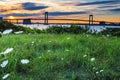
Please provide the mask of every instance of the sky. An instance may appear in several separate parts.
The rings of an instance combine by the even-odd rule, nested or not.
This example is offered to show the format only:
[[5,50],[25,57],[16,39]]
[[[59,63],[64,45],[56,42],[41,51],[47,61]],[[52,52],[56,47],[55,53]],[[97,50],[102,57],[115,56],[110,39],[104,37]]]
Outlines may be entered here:
[[44,14],[45,12],[49,12],[49,18],[53,18],[60,19],[58,18],[65,19],[88,19],[88,17],[90,14],[94,15],[94,20],[105,21],[116,22],[120,22],[120,0],[0,0],[0,16],[4,17],[5,18],[9,18],[9,16],[13,16],[15,18],[44,18]]

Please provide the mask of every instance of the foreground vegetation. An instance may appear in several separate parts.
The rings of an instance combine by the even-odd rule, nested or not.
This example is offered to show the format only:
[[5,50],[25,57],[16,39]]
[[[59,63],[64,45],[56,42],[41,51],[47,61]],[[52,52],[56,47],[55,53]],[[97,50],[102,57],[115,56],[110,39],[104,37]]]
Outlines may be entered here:
[[[4,79],[9,80],[119,80],[120,78],[120,45],[119,30],[113,29],[108,29],[103,31],[99,33],[94,32],[94,33],[89,29],[90,28],[73,25],[69,26],[71,27],[55,26],[50,27],[46,30],[32,29],[20,26],[17,26],[5,21],[1,21],[3,22],[0,22],[0,73],[0,80]],[[22,34],[17,34],[20,33]]]
[[[6,35],[1,38],[0,39],[0,52],[4,51],[8,48],[13,48],[13,51],[8,54],[2,55],[4,54],[0,54],[0,65],[3,61],[8,60],[8,64],[4,67],[0,67],[0,78],[1,80],[3,76],[8,73],[11,75],[5,79],[10,80],[85,80],[89,79],[96,80],[102,80],[100,79],[107,80],[119,80],[120,78],[120,53],[119,55],[120,49],[120,38],[114,37],[97,36],[93,36],[85,34],[81,34],[77,35],[73,34],[59,34],[61,35],[55,34],[20,34],[16,35],[10,34],[12,35]],[[29,60],[29,63],[25,64],[22,64],[20,60],[25,59]]]

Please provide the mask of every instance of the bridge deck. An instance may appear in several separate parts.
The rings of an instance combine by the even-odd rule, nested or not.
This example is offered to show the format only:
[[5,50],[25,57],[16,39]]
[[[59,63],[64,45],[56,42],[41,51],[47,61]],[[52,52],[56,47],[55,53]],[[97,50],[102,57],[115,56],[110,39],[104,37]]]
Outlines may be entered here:
[[[72,25],[70,24],[82,25],[103,25],[116,26],[120,26],[120,23],[118,22],[113,22],[103,21],[99,21],[93,20],[93,24],[90,24],[89,21],[90,20],[86,20],[74,19],[48,19],[48,23],[43,22],[46,20],[44,19],[29,19],[29,22],[25,24],[47,24],[45,25],[50,24],[59,24],[57,25],[61,24],[59,25],[64,24],[68,24]],[[19,24],[23,24],[25,19],[3,19],[12,23]]]

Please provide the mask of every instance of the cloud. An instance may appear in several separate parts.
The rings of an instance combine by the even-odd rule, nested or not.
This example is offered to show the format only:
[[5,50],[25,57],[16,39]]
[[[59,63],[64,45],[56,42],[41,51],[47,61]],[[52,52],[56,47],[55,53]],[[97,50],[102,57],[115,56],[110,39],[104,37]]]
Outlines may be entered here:
[[83,12],[85,11],[81,12],[49,12],[48,14],[51,16],[55,16],[66,15],[79,14],[87,14],[87,12]]
[[2,9],[1,8],[0,12],[6,12],[8,10]]
[[109,8],[118,7],[116,6],[109,5],[105,6],[100,6],[97,8]]
[[38,10],[48,8],[48,6],[36,6],[36,4],[31,2],[25,2],[27,3],[22,3],[22,5],[23,9],[28,10]]
[[[81,12],[50,12],[48,13],[50,17],[51,16],[62,16],[76,14],[87,14],[87,12],[83,12],[85,11]],[[28,13],[9,13],[11,14],[7,14],[1,15],[6,17],[9,16],[17,16],[21,17],[28,16],[39,16],[41,14],[37,13],[30,13],[32,14]],[[43,13],[43,15],[44,15],[44,14]]]
[[93,5],[106,4],[116,3],[120,1],[114,0],[115,1],[111,0],[109,1],[99,1],[89,2],[77,4],[76,6],[82,6]]
[[109,9],[109,11],[114,12],[120,12],[120,8],[117,8],[113,9]]
[[23,13],[13,13],[9,14],[2,15],[4,16],[17,16],[21,17],[26,16],[38,16],[40,14],[34,14],[36,13],[31,14]]
[[69,3],[71,2],[67,3],[69,2],[65,2],[63,3],[59,3],[60,6],[75,6],[79,3],[77,2],[73,2]]

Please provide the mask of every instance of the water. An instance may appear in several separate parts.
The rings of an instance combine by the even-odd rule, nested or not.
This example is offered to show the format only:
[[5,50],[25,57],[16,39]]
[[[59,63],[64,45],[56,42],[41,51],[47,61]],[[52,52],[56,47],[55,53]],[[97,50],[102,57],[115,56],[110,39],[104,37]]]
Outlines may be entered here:
[[[54,26],[53,25],[49,25],[39,24],[26,24],[28,25],[20,24],[15,24],[18,25],[31,28],[32,29],[36,28],[41,29],[41,30],[46,29],[50,26]],[[96,31],[99,32],[106,29],[107,28],[120,28],[120,26],[100,26],[92,25],[94,26],[90,26],[90,28],[92,31]],[[56,25],[59,26],[63,26],[70,27],[72,25]],[[85,27],[85,25],[80,25],[83,27]]]

